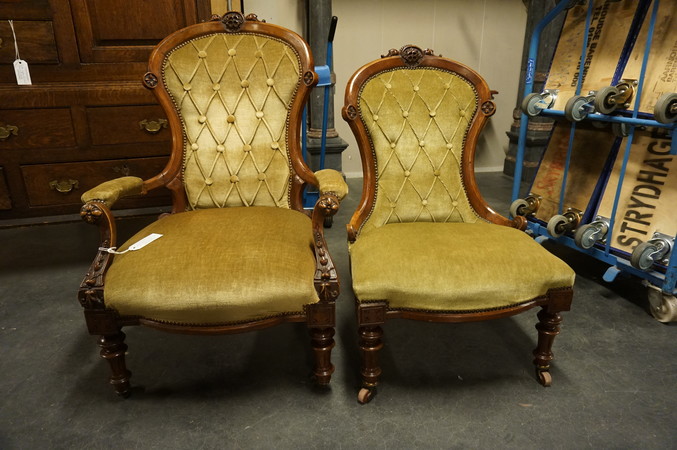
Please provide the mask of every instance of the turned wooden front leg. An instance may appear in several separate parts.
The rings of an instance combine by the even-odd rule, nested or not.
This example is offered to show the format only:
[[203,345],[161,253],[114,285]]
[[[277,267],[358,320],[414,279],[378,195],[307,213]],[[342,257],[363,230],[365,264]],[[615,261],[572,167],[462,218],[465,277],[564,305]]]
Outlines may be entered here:
[[559,334],[560,328],[559,326],[562,320],[561,316],[557,313],[548,312],[544,307],[537,315],[539,322],[536,326],[538,333],[538,344],[533,353],[535,357],[533,361],[538,371],[546,371],[550,368],[550,363],[553,359],[552,347],[555,337]]
[[132,374],[127,370],[125,362],[125,353],[128,347],[124,342],[126,335],[121,331],[115,334],[102,336],[99,340],[99,345],[101,349],[100,356],[108,361],[110,365],[112,373],[109,380],[110,384],[115,388],[117,394],[127,398],[131,391],[129,380]]
[[359,328],[359,342],[362,358],[362,364],[361,371],[363,387],[372,388],[378,384],[381,373],[378,352],[382,349],[383,345],[382,341],[383,329],[379,326],[363,326]]
[[335,332],[333,327],[327,328],[310,328],[310,332],[314,356],[314,374],[316,381],[319,385],[329,385],[331,378],[335,368],[331,362],[331,352],[335,344],[333,337]]

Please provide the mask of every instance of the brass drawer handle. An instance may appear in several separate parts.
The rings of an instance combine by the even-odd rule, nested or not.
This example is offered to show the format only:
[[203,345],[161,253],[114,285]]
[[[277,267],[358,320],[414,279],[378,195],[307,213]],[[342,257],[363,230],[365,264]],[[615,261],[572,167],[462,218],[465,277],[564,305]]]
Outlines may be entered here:
[[18,130],[19,130],[17,126],[7,124],[3,126],[0,126],[0,141],[4,141],[8,139],[11,135],[17,136],[18,134]]
[[163,128],[167,128],[169,122],[165,119],[150,120],[145,119],[141,121],[140,120],[139,125],[140,129],[144,130],[149,133],[153,134],[157,134]]
[[70,193],[74,189],[79,189],[79,181],[71,179],[65,179],[63,180],[53,180],[49,182],[50,188],[64,194]]

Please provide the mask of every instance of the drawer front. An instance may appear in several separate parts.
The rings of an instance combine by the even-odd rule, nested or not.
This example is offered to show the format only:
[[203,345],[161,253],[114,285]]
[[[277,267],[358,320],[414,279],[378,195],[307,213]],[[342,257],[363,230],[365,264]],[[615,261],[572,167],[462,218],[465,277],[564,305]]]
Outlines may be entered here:
[[[145,180],[159,174],[165,166],[168,158],[162,157],[70,163],[27,165],[21,167],[30,206],[40,206],[81,204],[80,198],[83,193],[103,182],[123,176],[136,176]],[[163,197],[169,198],[166,189],[156,189],[149,192],[145,197]],[[130,207],[139,202],[134,203],[134,197],[127,200],[120,200],[114,207],[119,208]]]
[[[31,64],[39,63],[46,64],[54,64],[58,63],[58,56],[52,21],[47,21],[14,20],[13,24],[21,58]],[[0,63],[6,64],[10,64],[15,60],[15,56],[14,38],[8,20],[0,20]]]
[[12,204],[11,199],[5,178],[4,169],[0,166],[0,210],[8,210],[12,208]]
[[170,141],[171,137],[166,117],[160,105],[140,105],[138,106],[121,106],[87,107],[87,116],[91,137],[92,145],[123,144]]
[[51,18],[51,9],[49,4],[49,0],[0,0],[0,20],[12,19],[14,20]]
[[70,109],[66,108],[55,108],[53,109],[0,110],[0,152],[4,149],[16,149],[49,148],[72,147],[76,146],[76,141]]

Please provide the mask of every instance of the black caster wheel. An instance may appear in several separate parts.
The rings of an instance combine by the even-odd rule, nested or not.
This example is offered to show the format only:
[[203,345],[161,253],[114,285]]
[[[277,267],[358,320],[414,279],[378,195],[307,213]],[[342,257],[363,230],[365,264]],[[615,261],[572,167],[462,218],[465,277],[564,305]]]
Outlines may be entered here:
[[596,236],[598,229],[590,224],[585,224],[587,225],[580,226],[575,233],[574,240],[577,246],[584,249],[588,249],[593,247],[596,241]]
[[521,111],[529,117],[534,117],[539,115],[543,108],[539,105],[543,100],[543,95],[539,93],[531,93],[524,98],[521,104]]
[[612,133],[617,137],[627,137],[630,133],[630,125],[626,123],[621,123],[615,122],[613,123],[612,124]]
[[586,118],[588,114],[587,106],[590,102],[588,97],[579,95],[574,97],[570,98],[565,107],[564,114],[567,119],[573,122],[579,122]]
[[616,99],[620,92],[618,88],[614,86],[607,86],[597,91],[594,102],[595,111],[604,114],[609,114],[615,111],[619,106]]
[[633,251],[631,255],[631,265],[636,268],[643,271],[648,271],[653,266],[654,260],[653,255],[657,253],[660,250],[656,244],[649,242],[643,242],[636,247]]
[[654,110],[654,117],[656,121],[668,124],[677,121],[677,93],[668,93],[661,96],[656,103]]

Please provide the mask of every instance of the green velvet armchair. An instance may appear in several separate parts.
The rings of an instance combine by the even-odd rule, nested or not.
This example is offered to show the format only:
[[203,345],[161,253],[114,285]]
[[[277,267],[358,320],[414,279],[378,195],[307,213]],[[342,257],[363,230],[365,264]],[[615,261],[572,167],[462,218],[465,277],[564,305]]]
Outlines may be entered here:
[[551,347],[561,321],[559,313],[570,309],[574,273],[566,264],[540,246],[524,232],[526,221],[521,217],[510,220],[493,211],[480,194],[474,177],[474,157],[478,137],[487,120],[495,112],[494,93],[478,74],[466,66],[414,46],[406,46],[358,69],[348,83],[342,113],[355,135],[360,149],[364,177],[362,197],[347,227],[362,358],[362,388],[357,398],[362,404],[372,399],[381,374],[378,353],[383,346],[381,325],[389,318],[403,318],[433,322],[455,322],[476,321],[508,316],[539,306],[538,343],[533,353],[537,376],[542,384],[550,385]]
[[[233,11],[207,22],[191,26],[166,37],[153,51],[142,83],[153,91],[166,112],[172,135],[172,152],[165,170],[149,180],[127,177],[109,181],[83,194],[82,219],[101,228],[100,248],[78,292],[90,334],[100,336],[101,356],[111,364],[110,382],[120,396],[130,394],[130,374],[125,365],[124,326],[140,325],[176,333],[225,334],[259,329],[285,322],[306,322],[310,331],[314,362],[313,373],[318,384],[328,384],[333,371],[330,356],[334,344],[335,302],[339,292],[338,277],[324,239],[323,222],[335,213],[348,188],[339,172],[328,170],[313,173],[302,160],[299,140],[302,112],[310,90],[318,81],[308,44],[294,32]],[[121,196],[144,194],[163,185],[172,193],[172,210],[121,245],[116,242],[115,221],[110,209]],[[316,186],[321,194],[311,214],[303,211],[302,194],[307,184]],[[133,244],[154,233],[162,236],[140,248]]]

